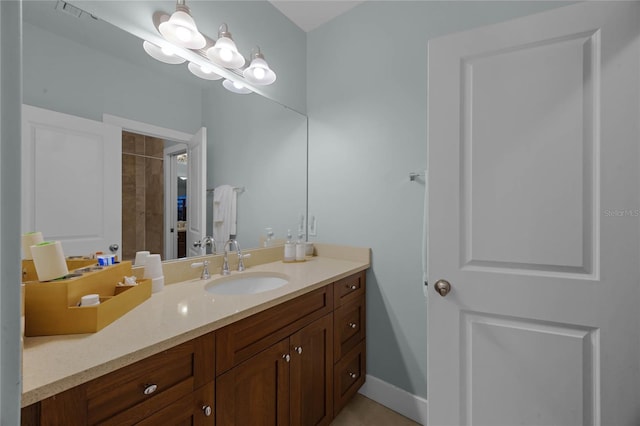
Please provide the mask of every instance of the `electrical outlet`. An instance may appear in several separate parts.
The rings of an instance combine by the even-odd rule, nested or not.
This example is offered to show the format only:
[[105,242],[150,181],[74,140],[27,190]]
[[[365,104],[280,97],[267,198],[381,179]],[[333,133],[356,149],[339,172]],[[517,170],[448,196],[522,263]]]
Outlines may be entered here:
[[311,216],[311,220],[309,222],[309,231],[308,231],[310,236],[317,236],[317,221],[315,216]]

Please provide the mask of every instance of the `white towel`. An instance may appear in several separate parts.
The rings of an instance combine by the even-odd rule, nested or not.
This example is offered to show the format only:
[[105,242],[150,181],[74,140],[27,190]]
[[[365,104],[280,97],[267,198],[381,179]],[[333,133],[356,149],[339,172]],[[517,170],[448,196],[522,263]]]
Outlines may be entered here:
[[216,242],[224,244],[229,239],[231,235],[236,235],[237,207],[237,197],[236,192],[232,186],[228,185],[222,185],[214,189],[213,204],[213,236]]

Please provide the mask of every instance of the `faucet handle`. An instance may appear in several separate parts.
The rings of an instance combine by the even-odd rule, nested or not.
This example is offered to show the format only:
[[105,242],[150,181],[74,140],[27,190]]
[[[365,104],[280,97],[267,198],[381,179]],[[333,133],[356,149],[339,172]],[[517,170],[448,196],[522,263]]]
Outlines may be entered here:
[[208,270],[208,267],[210,263],[208,260],[205,260],[201,262],[195,262],[191,264],[191,268],[197,268],[202,267],[201,279],[205,280],[210,278],[210,274]]
[[241,272],[245,270],[246,268],[244,264],[244,260],[245,258],[249,258],[251,257],[251,253],[246,253],[248,254],[242,254],[238,256],[238,271]]

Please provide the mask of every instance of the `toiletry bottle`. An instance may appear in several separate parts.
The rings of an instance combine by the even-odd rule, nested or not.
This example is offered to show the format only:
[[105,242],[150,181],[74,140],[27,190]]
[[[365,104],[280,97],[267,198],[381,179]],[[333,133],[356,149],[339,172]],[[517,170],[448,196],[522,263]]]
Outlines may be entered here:
[[284,246],[284,255],[283,262],[295,262],[296,258],[296,245],[293,241],[290,229],[287,232],[287,239]]
[[305,241],[303,239],[303,233],[299,231],[297,243],[296,241],[295,258],[296,262],[300,262],[305,261],[306,247]]

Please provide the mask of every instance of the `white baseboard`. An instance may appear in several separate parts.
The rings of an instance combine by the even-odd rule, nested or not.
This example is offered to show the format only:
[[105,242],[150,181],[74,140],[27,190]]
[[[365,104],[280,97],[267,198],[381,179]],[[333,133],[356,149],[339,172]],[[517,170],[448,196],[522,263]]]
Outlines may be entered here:
[[412,394],[389,383],[367,374],[365,383],[358,392],[363,395],[423,425],[427,424],[428,403],[426,399]]

